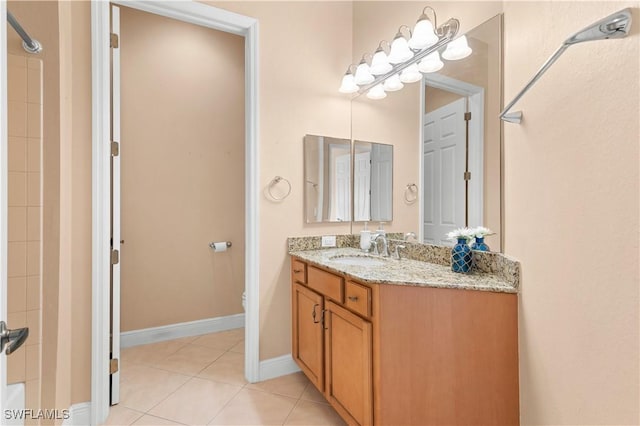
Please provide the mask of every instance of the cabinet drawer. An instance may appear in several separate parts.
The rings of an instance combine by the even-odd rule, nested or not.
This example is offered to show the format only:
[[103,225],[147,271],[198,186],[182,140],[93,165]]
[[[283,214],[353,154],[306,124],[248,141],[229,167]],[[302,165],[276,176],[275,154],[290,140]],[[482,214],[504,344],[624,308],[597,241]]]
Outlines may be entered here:
[[343,303],[343,278],[309,265],[307,273],[307,285],[311,288],[328,297],[340,303]]
[[371,315],[371,289],[351,281],[347,281],[345,287],[345,306],[358,314],[368,317]]
[[294,259],[291,264],[291,268],[292,280],[302,284],[306,284],[306,264],[300,261]]

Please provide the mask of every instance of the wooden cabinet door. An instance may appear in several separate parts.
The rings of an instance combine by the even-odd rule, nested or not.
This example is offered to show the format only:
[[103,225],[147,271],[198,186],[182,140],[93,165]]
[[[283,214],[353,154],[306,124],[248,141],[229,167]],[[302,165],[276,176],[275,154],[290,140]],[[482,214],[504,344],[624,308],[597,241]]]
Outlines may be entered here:
[[324,300],[322,296],[302,285],[295,283],[293,287],[292,300],[292,328],[293,332],[292,341],[292,354],[294,359],[312,383],[317,387],[319,391],[324,392],[324,368],[322,311],[324,307]]
[[326,303],[325,324],[325,342],[326,398],[349,424],[368,425],[372,424],[372,405],[373,401],[372,388],[372,324],[334,303],[329,301]]

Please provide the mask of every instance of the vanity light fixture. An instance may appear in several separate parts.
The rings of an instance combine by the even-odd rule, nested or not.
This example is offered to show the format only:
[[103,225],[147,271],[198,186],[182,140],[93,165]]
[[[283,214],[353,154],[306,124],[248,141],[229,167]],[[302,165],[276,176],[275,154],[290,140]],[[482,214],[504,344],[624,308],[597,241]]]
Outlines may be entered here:
[[339,88],[339,92],[349,94],[356,93],[359,89],[358,85],[355,83],[355,79],[352,71],[353,65],[350,65],[347,70],[343,77],[342,82]]
[[363,55],[361,61],[357,67],[354,79],[357,85],[364,85],[372,83],[375,79],[373,75],[371,74],[370,69],[365,57],[367,55]]
[[383,42],[389,45],[389,43],[383,40],[379,45],[376,51],[373,56],[372,61],[370,68],[371,74],[376,75],[380,75],[388,73],[393,68],[389,61],[387,54],[382,46]]
[[410,48],[416,50],[421,50],[430,46],[431,46],[437,42],[439,38],[435,33],[433,24],[426,14],[427,9],[432,10],[434,17],[434,22],[436,19],[436,14],[434,9],[427,5],[423,10],[422,14],[417,21],[412,34],[411,38],[408,43]]
[[472,49],[468,45],[467,39],[465,35],[462,36],[454,40],[448,44],[445,50],[442,55],[443,58],[447,60],[459,60],[467,57],[472,53]]
[[[427,5],[423,10],[417,21],[413,31],[406,25],[400,26],[391,44],[385,41],[380,42],[373,55],[365,54],[356,68],[354,74],[350,66],[343,78],[343,83],[340,87],[340,93],[354,93],[351,78],[358,87],[357,92],[361,94],[365,93],[369,99],[383,99],[390,92],[399,90],[404,87],[403,83],[419,82],[422,78],[422,73],[435,72],[441,69],[444,65],[440,58],[438,50],[454,40],[459,30],[460,24],[457,18],[452,18],[438,27],[435,10]],[[471,51],[465,37],[460,37],[458,42],[451,50],[447,48],[448,53],[454,52],[447,59],[460,59],[469,55]],[[433,14],[433,20],[429,19],[426,13],[429,9]],[[385,50],[383,44],[389,45],[389,51]],[[367,62],[366,56],[371,57],[371,63]]]

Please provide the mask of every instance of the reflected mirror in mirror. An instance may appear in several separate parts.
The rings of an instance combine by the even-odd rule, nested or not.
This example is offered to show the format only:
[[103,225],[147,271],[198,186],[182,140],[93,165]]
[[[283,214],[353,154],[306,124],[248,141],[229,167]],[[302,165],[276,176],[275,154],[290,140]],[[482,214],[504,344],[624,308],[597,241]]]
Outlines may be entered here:
[[393,145],[358,141],[354,141],[354,150],[353,198],[354,204],[354,221],[364,221],[387,222],[392,220],[393,205],[392,201],[393,181]]
[[496,16],[468,32],[466,38],[472,51],[471,55],[461,60],[451,61],[444,60],[445,65],[439,72],[424,74],[423,137],[423,191],[422,196],[423,226],[423,240],[428,243],[452,245],[446,238],[447,233],[457,228],[483,226],[490,228],[498,234],[487,238],[488,245],[494,250],[500,250],[501,196],[501,124],[498,118],[501,108],[501,16]]
[[307,223],[351,221],[351,142],[347,139],[341,139],[322,136],[306,135],[304,139],[305,210],[305,219]]

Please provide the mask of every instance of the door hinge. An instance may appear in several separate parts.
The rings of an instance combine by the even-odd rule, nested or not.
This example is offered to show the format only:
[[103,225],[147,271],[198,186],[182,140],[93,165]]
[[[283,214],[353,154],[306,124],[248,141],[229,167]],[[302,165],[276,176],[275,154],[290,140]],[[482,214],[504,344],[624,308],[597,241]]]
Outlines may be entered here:
[[464,120],[467,121],[471,120],[471,112],[465,112],[464,116]]
[[471,180],[471,172],[467,172],[469,171],[465,172],[464,173],[464,180],[467,181]]
[[113,48],[118,48],[119,46],[119,38],[118,34],[112,33],[110,35],[110,47]]
[[116,357],[115,359],[110,359],[109,368],[109,374],[113,374],[119,371],[119,361]]
[[119,251],[117,250],[113,250],[112,248],[111,253],[111,264],[114,265],[118,264],[119,262]]
[[112,141],[111,144],[111,155],[114,156],[119,156],[119,143],[115,141]]

